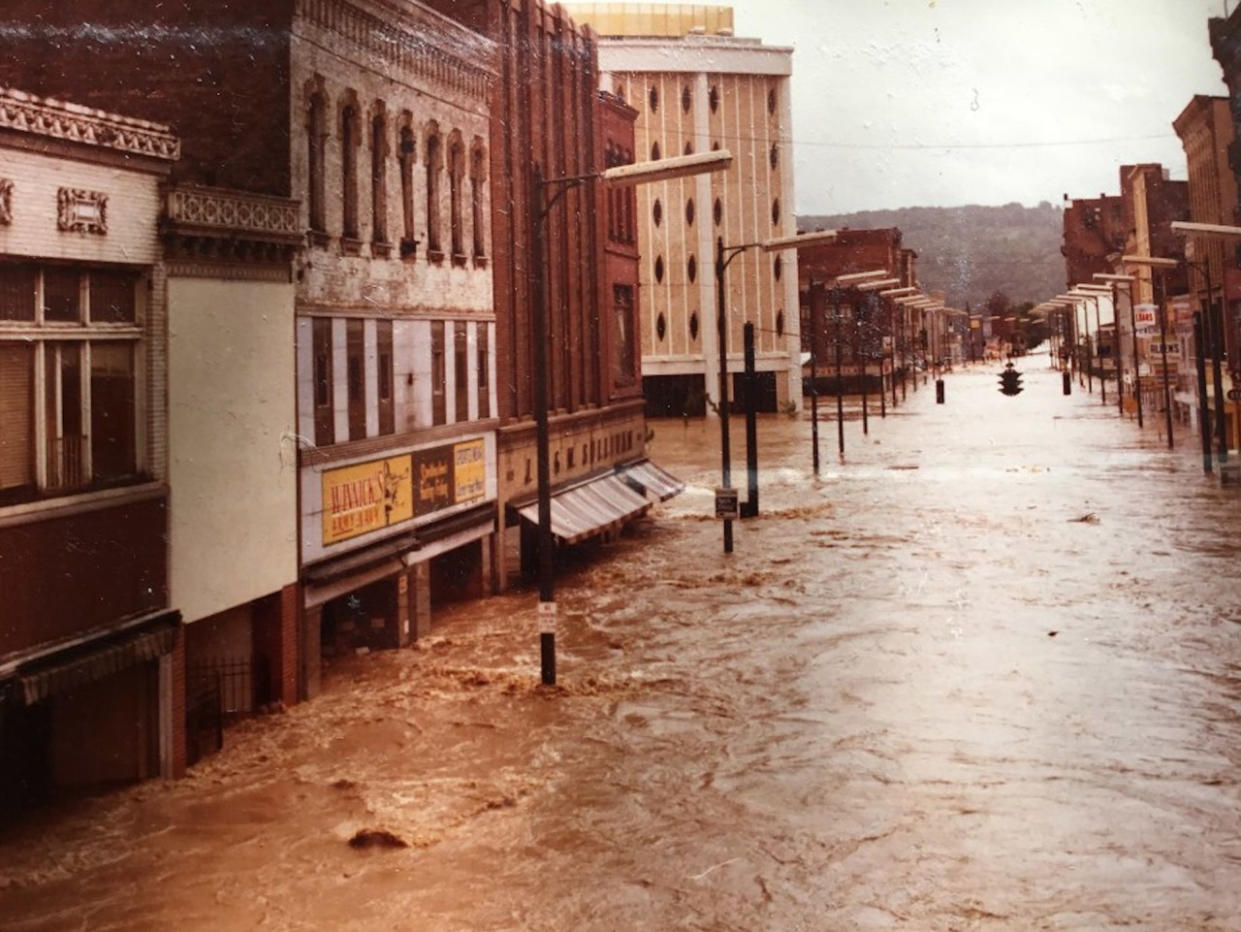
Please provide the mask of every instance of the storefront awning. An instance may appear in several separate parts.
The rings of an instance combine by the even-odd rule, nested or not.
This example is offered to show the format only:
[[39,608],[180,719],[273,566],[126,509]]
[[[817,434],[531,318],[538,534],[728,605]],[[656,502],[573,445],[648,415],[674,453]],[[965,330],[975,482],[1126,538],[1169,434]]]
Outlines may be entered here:
[[628,483],[642,492],[648,492],[653,495],[660,501],[665,501],[684,491],[686,485],[648,459],[636,463],[618,468],[617,475]]
[[[651,507],[646,498],[635,491],[615,474],[608,474],[555,494],[551,500],[551,531],[566,544],[572,544],[620,524]],[[533,502],[519,509],[520,516],[534,525],[538,523],[538,502]]]
[[141,663],[155,660],[173,650],[181,614],[175,610],[153,617],[142,626],[83,643],[40,659],[18,669],[16,680],[17,691],[24,704],[30,705],[88,684]]

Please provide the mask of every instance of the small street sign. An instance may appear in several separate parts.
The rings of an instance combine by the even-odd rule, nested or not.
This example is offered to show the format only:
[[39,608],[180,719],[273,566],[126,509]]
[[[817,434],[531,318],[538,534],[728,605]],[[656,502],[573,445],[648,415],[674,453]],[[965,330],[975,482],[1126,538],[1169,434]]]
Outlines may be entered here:
[[1241,389],[1235,388],[1227,390],[1226,397],[1228,401],[1235,402],[1241,401]]
[[715,515],[717,519],[732,520],[740,520],[739,507],[739,490],[732,488],[721,488],[717,487],[715,491]]

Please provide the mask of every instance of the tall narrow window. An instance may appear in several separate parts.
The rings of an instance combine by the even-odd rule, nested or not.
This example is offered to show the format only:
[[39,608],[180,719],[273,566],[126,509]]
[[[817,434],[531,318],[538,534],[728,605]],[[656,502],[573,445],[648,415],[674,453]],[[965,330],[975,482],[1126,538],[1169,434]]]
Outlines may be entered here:
[[432,400],[432,425],[441,425],[446,423],[446,390],[445,325],[443,321],[432,321],[431,326],[431,378]]
[[414,181],[413,174],[416,149],[414,134],[409,125],[402,125],[400,132],[398,152],[401,193],[402,230],[400,249],[402,257],[412,256],[416,251],[416,242],[414,212]]
[[366,438],[366,401],[365,378],[363,320],[350,319],[346,323],[346,369],[349,440],[356,440]]
[[464,321],[454,322],[455,422],[461,423],[469,420],[469,383],[467,325]]
[[393,390],[394,377],[393,336],[393,321],[380,319],[377,323],[377,347],[376,392],[378,403],[378,425],[380,435],[394,434],[395,426]]
[[34,346],[22,343],[2,343],[0,347],[0,502],[6,490],[32,487],[35,481],[34,464],[35,459],[34,438]]
[[134,348],[126,342],[96,342],[91,345],[90,395],[90,430],[92,474],[95,479],[114,480],[133,475],[135,471],[134,452]]
[[436,124],[432,123],[428,130],[425,149],[427,214],[427,256],[435,262],[443,258],[440,232],[440,177],[443,165],[442,144]]
[[379,245],[388,245],[386,171],[388,150],[387,145],[387,126],[382,101],[376,104],[376,113],[372,120],[371,129],[371,145],[372,243]]
[[358,210],[357,153],[359,131],[358,122],[358,109],[355,103],[349,102],[341,109],[340,138],[341,145],[342,201],[343,220],[342,235],[345,239],[355,240],[359,239]]
[[486,255],[485,235],[486,225],[484,214],[484,190],[487,176],[485,151],[480,140],[475,143],[472,154],[471,177],[471,197],[473,256],[478,260]]
[[491,417],[489,385],[490,362],[489,343],[489,325],[485,323],[479,323],[476,328],[476,356],[477,362],[476,377],[478,389],[478,417],[483,420]]
[[634,290],[632,286],[618,284],[613,286],[614,298],[613,310],[615,323],[616,347],[615,359],[618,381],[622,383],[632,382],[636,377],[634,326]]
[[84,485],[89,475],[85,462],[86,448],[82,413],[81,344],[77,342],[45,343],[45,435],[47,439],[47,470],[48,488],[65,489]]
[[310,227],[312,231],[326,232],[325,207],[325,148],[327,133],[327,123],[326,119],[327,101],[321,88],[311,93],[308,102],[307,125],[308,202]]
[[330,446],[335,442],[334,431],[334,412],[332,362],[332,320],[325,318],[314,318],[312,323],[313,367],[313,394],[315,441],[316,446]]
[[463,203],[463,188],[465,169],[465,156],[464,147],[458,132],[454,131],[450,137],[448,159],[450,222],[450,249],[455,264],[462,264],[465,258]]

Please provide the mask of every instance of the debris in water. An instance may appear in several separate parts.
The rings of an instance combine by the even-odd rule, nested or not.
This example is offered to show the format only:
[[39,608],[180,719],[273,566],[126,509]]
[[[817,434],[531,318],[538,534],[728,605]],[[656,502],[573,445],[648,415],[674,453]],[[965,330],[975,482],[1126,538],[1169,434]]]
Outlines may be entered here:
[[335,781],[331,784],[332,788],[339,790],[347,790],[355,788],[356,786],[355,782],[348,779],[342,778]]
[[1091,512],[1074,519],[1069,519],[1071,523],[1082,523],[1097,524],[1100,520],[1096,513]]
[[1048,632],[1048,637],[1054,637],[1058,634],[1058,630],[1052,630]]
[[347,842],[351,847],[357,849],[378,847],[379,848],[408,848],[408,843],[399,837],[386,830],[380,829],[364,829],[359,831]]

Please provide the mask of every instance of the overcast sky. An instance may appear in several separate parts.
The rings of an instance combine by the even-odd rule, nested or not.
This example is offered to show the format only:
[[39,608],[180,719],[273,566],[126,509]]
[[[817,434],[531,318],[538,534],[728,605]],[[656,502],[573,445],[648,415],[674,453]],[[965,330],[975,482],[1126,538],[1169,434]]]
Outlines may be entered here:
[[1158,160],[1171,169],[1173,178],[1185,179],[1184,153],[1170,124],[1195,93],[1225,95],[1220,69],[1210,52],[1206,19],[1223,15],[1225,0],[733,0],[737,34],[793,48],[793,126],[798,214],[823,214],[909,206],[1059,202],[1063,193],[1080,197],[1119,192],[1118,165]]

